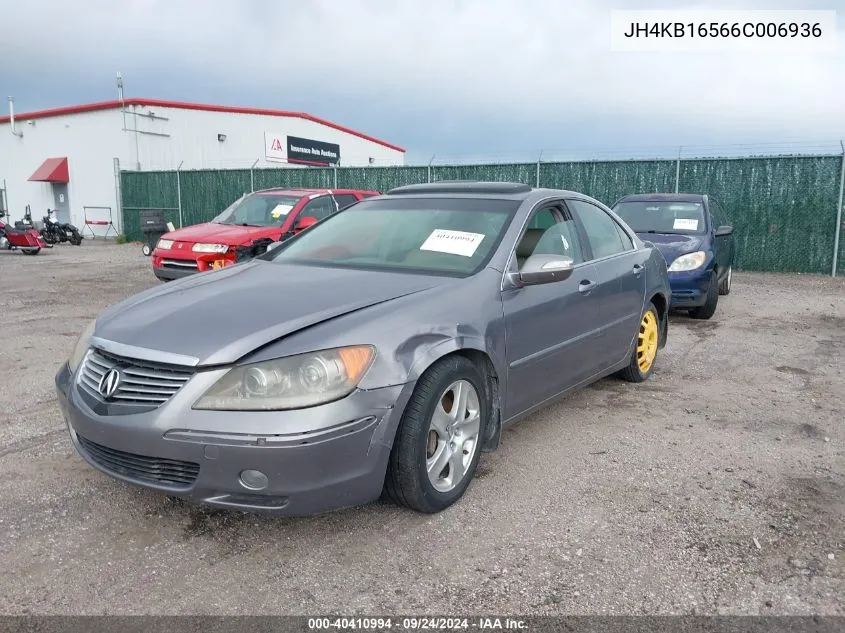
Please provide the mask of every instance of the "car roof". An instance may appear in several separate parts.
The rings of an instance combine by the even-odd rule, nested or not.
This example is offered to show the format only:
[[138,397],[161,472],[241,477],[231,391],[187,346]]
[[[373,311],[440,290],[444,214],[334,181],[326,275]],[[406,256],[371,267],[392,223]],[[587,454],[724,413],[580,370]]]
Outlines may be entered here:
[[337,194],[360,193],[380,193],[375,190],[357,189],[331,188],[271,188],[253,192],[257,195],[281,195],[302,196],[314,194],[324,194],[333,193]]
[[658,202],[663,201],[686,202],[702,202],[706,196],[703,194],[679,193],[644,193],[642,194],[632,194],[624,196],[617,201],[617,205],[620,202]]
[[430,197],[452,198],[457,197],[469,198],[508,199],[518,201],[525,201],[544,198],[549,196],[589,199],[589,196],[577,192],[559,189],[537,188],[523,183],[509,182],[463,180],[415,184],[397,187],[386,192],[382,197],[398,197],[409,198],[424,195]]

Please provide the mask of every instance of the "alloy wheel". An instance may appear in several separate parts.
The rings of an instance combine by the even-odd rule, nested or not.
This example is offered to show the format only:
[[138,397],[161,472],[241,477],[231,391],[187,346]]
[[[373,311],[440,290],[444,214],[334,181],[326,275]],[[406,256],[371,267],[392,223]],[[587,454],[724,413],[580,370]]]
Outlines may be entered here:
[[451,384],[440,396],[431,419],[426,446],[426,468],[430,483],[439,492],[450,492],[464,479],[477,451],[481,417],[481,408],[478,392],[469,381],[460,380]]
[[656,314],[651,310],[647,310],[643,316],[641,321],[637,345],[637,363],[640,370],[643,374],[647,373],[650,369],[654,361],[658,346],[658,320]]

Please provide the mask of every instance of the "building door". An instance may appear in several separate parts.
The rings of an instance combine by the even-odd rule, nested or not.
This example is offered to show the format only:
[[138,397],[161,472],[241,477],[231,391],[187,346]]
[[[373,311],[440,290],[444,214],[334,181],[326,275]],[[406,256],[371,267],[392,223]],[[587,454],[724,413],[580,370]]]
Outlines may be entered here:
[[70,209],[68,195],[68,185],[65,183],[52,183],[52,187],[54,198],[54,208],[56,212],[56,218],[59,222],[66,223],[70,223]]

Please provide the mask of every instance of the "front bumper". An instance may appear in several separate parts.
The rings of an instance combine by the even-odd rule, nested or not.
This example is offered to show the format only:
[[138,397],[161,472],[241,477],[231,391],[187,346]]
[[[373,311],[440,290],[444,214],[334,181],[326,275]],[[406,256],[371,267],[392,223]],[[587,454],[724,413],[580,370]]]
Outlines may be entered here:
[[162,268],[153,268],[153,271],[156,278],[162,281],[169,281],[182,278],[196,274],[197,274],[198,270],[189,268],[179,269],[160,267]]
[[699,269],[694,271],[674,272],[668,272],[671,291],[670,307],[680,309],[697,307],[703,305],[706,301],[708,288],[710,283],[712,273],[710,269]]
[[[279,412],[224,412],[191,410],[191,404],[226,370],[199,372],[165,404],[148,413],[100,417],[80,397],[76,380],[65,363],[55,379],[58,398],[75,449],[92,466],[117,479],[196,502],[224,508],[287,515],[307,515],[368,503],[380,496],[395,429],[412,388],[411,384],[354,393],[340,401],[309,409]],[[266,487],[258,491],[240,482],[243,470],[257,470],[267,476]]]
[[190,257],[181,257],[176,255],[187,255],[184,253],[155,249],[152,253],[152,263],[154,275],[160,280],[167,281],[183,278],[201,272],[205,272],[232,265],[236,263],[234,253],[217,254],[211,253],[205,253],[194,255]]

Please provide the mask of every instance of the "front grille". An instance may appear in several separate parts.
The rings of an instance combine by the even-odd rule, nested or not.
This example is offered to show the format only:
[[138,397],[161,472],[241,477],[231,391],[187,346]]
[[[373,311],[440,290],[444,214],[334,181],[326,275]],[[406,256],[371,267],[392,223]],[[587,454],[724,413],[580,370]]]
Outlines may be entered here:
[[195,260],[167,259],[162,259],[162,267],[168,268],[185,269],[191,269],[195,270],[199,267]]
[[146,456],[122,451],[103,446],[87,439],[77,433],[77,438],[81,446],[94,462],[106,471],[140,482],[181,489],[190,487],[196,481],[201,466],[194,462]]
[[[137,413],[153,410],[167,401],[193,376],[195,370],[183,366],[169,365],[127,358],[93,348],[86,357],[80,372],[79,384],[87,395],[103,405],[114,404],[123,406],[113,411],[101,411],[106,414]],[[110,398],[104,398],[100,392],[99,387],[101,380],[112,369],[117,369],[121,375],[116,392]]]

